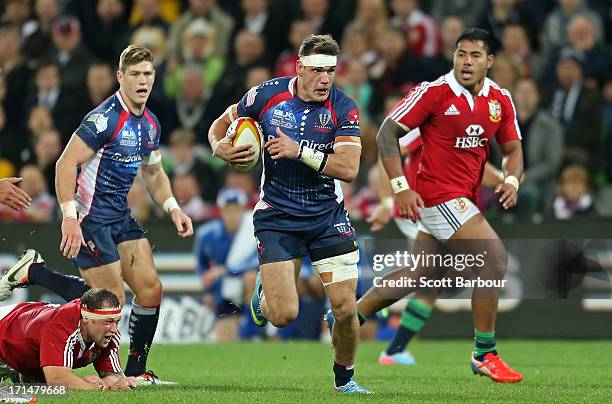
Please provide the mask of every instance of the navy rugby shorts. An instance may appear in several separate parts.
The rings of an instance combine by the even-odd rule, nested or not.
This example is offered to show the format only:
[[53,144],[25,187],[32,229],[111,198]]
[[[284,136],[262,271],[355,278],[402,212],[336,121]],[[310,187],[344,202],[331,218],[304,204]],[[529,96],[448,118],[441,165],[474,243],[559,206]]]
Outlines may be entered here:
[[117,245],[125,241],[140,239],[145,237],[144,232],[140,225],[131,217],[129,209],[124,216],[116,219],[110,219],[87,216],[80,223],[84,239],[87,247],[82,246],[77,256],[75,264],[79,269],[85,269],[109,264],[120,260],[117,248]]
[[260,264],[265,264],[290,260],[309,255],[313,263],[325,258],[342,255],[357,250],[356,235],[344,206],[340,204],[331,211],[319,216],[300,217],[289,215],[273,207],[257,210],[254,214],[254,226]]

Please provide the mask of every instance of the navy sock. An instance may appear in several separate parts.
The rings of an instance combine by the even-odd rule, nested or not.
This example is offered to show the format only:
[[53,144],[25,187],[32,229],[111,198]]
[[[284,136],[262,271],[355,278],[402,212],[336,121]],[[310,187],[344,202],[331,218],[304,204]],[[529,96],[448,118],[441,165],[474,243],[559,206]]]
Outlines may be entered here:
[[386,355],[393,355],[404,351],[407,345],[414,335],[417,333],[407,328],[400,326],[397,331],[392,341],[388,347],[386,351]]
[[407,304],[401,318],[400,325],[395,335],[393,340],[388,347],[386,351],[387,355],[391,355],[403,352],[408,344],[415,335],[419,333],[431,315],[432,307],[425,303],[417,299],[411,299]]
[[28,281],[32,284],[41,286],[55,293],[68,302],[81,297],[83,294],[91,288],[82,278],[76,276],[64,274],[46,267],[44,264],[32,264],[29,270]]
[[159,307],[146,308],[133,303],[129,321],[130,348],[125,371],[125,376],[139,376],[145,372],[148,353],[154,337],[159,317]]
[[354,375],[354,365],[352,364],[348,365],[344,364],[340,364],[336,362],[334,362],[333,370],[335,375],[335,386],[340,387],[346,385]]
[[482,360],[486,354],[491,353],[497,354],[496,348],[495,331],[483,332],[475,329],[475,338],[474,336],[475,346],[473,356],[478,360]]

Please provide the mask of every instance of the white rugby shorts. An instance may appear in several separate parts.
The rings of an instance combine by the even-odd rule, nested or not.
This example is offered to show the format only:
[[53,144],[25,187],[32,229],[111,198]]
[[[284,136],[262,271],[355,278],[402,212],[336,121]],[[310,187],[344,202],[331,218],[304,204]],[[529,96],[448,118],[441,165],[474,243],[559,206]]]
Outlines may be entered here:
[[465,197],[459,197],[431,207],[419,208],[420,218],[418,225],[418,230],[429,234],[439,240],[448,240],[458,231],[460,227],[476,214],[480,213],[479,209],[472,201]]
[[409,219],[398,217],[394,217],[394,221],[398,228],[404,236],[408,239],[415,239],[418,232],[418,223],[414,223]]

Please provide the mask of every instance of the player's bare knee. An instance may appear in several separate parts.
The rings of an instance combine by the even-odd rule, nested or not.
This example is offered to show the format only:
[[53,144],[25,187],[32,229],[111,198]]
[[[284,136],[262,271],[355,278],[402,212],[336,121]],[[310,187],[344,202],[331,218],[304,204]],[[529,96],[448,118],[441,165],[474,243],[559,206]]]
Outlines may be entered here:
[[507,271],[508,257],[506,250],[504,248],[500,248],[489,254],[485,261],[486,265],[484,269],[484,273],[488,278],[493,279],[503,279],[506,275]]
[[158,278],[145,283],[141,287],[134,291],[137,299],[140,305],[149,306],[155,306],[160,304],[163,292],[162,284]]
[[354,298],[349,297],[336,304],[332,303],[331,308],[336,322],[343,324],[350,323],[355,318],[356,312],[356,302]]
[[150,293],[151,299],[155,301],[153,304],[160,304],[163,293],[163,288],[160,280],[156,278],[156,282],[154,282],[154,286],[150,289]]
[[163,293],[163,287],[161,281],[157,278],[153,286],[150,291],[151,297],[152,299],[157,300],[155,301],[160,304]]
[[271,324],[278,328],[283,328],[289,325],[295,318],[295,317],[290,316],[287,316],[283,317],[273,317],[269,320]]
[[291,323],[297,317],[298,313],[298,309],[297,305],[284,305],[286,306],[276,308],[268,307],[268,320],[276,327],[280,328],[285,327]]

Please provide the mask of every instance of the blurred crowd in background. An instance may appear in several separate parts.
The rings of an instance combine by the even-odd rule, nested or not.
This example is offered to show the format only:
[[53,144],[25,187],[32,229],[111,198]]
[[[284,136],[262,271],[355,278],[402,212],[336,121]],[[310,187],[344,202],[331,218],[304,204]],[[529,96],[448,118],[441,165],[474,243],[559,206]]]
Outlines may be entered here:
[[[250,208],[257,202],[261,167],[250,174],[237,173],[212,154],[206,137],[212,121],[253,86],[273,77],[294,75],[299,45],[311,33],[330,33],[342,47],[335,83],[360,106],[363,151],[359,177],[353,184],[343,184],[346,206],[353,220],[365,220],[378,204],[376,131],[388,111],[418,82],[435,79],[451,70],[455,38],[464,28],[476,26],[488,29],[494,38],[496,59],[489,77],[512,93],[523,138],[526,176],[516,208],[502,213],[491,190],[483,189],[479,203],[488,216],[504,220],[539,222],[549,217],[565,220],[584,215],[612,216],[612,10],[607,0],[135,0],[0,0],[0,177],[23,176],[22,186],[34,199],[30,209],[18,212],[0,206],[0,221],[54,222],[60,219],[54,189],[55,162],[84,115],[117,90],[116,73],[119,54],[127,44],[136,43],[150,48],[155,56],[156,81],[147,106],[161,119],[164,165],[181,208],[197,222],[202,222],[193,241],[197,275],[205,292],[204,302],[216,310],[215,338],[232,339],[259,334],[239,313],[246,312],[257,266],[256,251],[249,228]],[[324,305],[324,292],[306,257],[299,280],[300,318],[281,335],[287,337],[317,338]],[[138,177],[128,197],[133,216],[142,222],[164,216],[152,202]],[[500,155],[493,147],[490,161],[500,166]],[[237,261],[235,249],[245,257]]]
[[[387,111],[420,81],[433,80],[451,70],[455,38],[464,27],[476,26],[488,29],[494,38],[496,59],[489,76],[501,86],[511,90],[523,136],[526,175],[517,208],[503,216],[489,190],[483,190],[482,204],[488,215],[537,222],[549,216],[564,220],[583,214],[612,215],[612,75],[611,70],[612,11],[608,0],[154,0],[0,0],[0,176],[23,176],[23,187],[35,198],[31,209],[18,213],[7,208],[0,210],[1,220],[46,222],[58,219],[54,190],[54,167],[56,159],[84,115],[117,89],[115,73],[120,52],[127,44],[136,43],[149,47],[155,55],[156,81],[147,106],[161,119],[164,166],[172,181],[173,190],[183,209],[197,222],[220,216],[216,193],[224,186],[242,188],[254,203],[258,197],[259,172],[240,174],[212,155],[207,139],[209,125],[229,104],[237,102],[248,89],[275,76],[294,75],[299,43],[310,33],[330,33],[342,47],[335,83],[357,102],[361,113],[363,153],[358,181],[344,186],[347,207],[354,219],[365,219],[376,205],[376,132]],[[162,213],[151,203],[141,181],[137,180],[129,197],[134,216],[142,221],[157,217]],[[498,154],[492,149],[491,160],[500,165]]]

